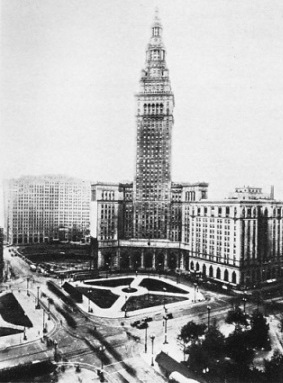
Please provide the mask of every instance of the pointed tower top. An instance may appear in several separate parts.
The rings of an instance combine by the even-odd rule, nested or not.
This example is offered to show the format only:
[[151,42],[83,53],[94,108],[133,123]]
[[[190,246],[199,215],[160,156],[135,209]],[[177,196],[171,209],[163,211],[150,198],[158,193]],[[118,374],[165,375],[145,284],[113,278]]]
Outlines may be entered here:
[[157,6],[155,9],[155,13],[154,20],[152,26],[152,28],[157,27],[157,28],[161,28],[162,30],[161,20],[160,22],[159,14],[159,10]]
[[155,20],[159,20],[159,10],[157,6],[155,9]]

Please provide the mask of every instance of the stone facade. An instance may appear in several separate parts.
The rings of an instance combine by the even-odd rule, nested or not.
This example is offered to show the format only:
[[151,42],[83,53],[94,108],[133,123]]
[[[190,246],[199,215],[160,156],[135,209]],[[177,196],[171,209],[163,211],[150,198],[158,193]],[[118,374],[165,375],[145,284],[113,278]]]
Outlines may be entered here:
[[196,183],[177,183],[171,181],[171,146],[173,123],[174,96],[171,88],[168,69],[166,65],[166,53],[162,40],[162,26],[157,16],[152,26],[152,34],[146,52],[146,64],[141,76],[139,92],[136,96],[137,102],[136,120],[137,124],[136,172],[134,182],[124,183],[97,183],[92,185],[91,214],[91,234],[97,245],[94,257],[97,268],[111,269],[154,270],[158,272],[170,270],[188,272],[232,286],[251,286],[259,283],[282,278],[283,262],[282,222],[283,204],[274,200],[274,189],[270,195],[263,194],[261,188],[251,187],[237,188],[229,199],[218,202],[207,200],[208,184],[204,182]]
[[5,230],[7,237],[7,242],[15,244],[27,244],[47,242],[51,240],[68,240],[84,238],[89,229],[90,199],[90,182],[63,176],[40,176],[36,177],[28,176],[16,179],[12,179],[5,182],[4,187],[5,209]]

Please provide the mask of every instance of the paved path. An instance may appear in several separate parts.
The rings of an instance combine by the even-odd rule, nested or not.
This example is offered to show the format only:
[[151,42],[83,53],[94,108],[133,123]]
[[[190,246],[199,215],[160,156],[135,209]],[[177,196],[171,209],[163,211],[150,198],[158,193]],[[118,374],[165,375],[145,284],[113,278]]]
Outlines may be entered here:
[[[147,294],[149,290],[139,285],[141,281],[148,278],[146,275],[132,276],[131,288],[137,288],[137,291],[132,293],[124,292],[122,289],[129,286],[127,285],[115,287],[99,286],[92,286],[89,284],[83,283],[86,281],[80,281],[72,282],[74,286],[82,287],[90,289],[92,288],[104,290],[108,288],[114,294],[119,296],[115,303],[110,308],[104,309],[97,306],[94,302],[90,302],[90,307],[93,311],[93,315],[106,318],[123,318],[125,314],[122,308],[129,297],[141,296]],[[186,291],[186,293],[176,293],[156,291],[149,293],[158,295],[163,294],[169,296],[185,297],[188,300],[172,303],[166,306],[170,309],[187,306],[189,307],[200,301],[204,300],[203,294],[199,291],[197,291],[192,287],[185,285],[181,285],[167,278],[161,277],[150,276],[151,279],[155,279]],[[155,312],[159,312],[163,309],[163,305],[160,305],[130,312],[126,312],[128,317],[142,314],[147,315]],[[87,297],[83,295],[83,302],[77,305],[84,311],[88,313],[88,307],[89,301]],[[99,279],[99,283],[104,280]],[[109,279],[105,279],[106,283]],[[121,279],[119,276],[117,279]]]

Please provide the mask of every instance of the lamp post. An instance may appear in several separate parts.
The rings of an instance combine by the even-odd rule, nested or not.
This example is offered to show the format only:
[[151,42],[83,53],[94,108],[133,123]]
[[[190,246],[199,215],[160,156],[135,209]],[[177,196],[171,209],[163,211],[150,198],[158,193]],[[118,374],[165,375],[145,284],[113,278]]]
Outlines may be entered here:
[[161,268],[162,264],[160,262],[159,264],[159,279],[161,276]]
[[91,290],[88,290],[88,312],[91,312],[90,305],[90,296]]
[[165,298],[166,289],[164,286],[163,291],[164,292],[163,299],[163,304],[165,312],[166,312]]
[[38,285],[37,288],[37,303],[35,307],[36,309],[40,309],[39,298],[39,291],[40,287]]
[[125,314],[124,316],[126,319],[127,315],[127,295],[125,295]]
[[152,344],[152,355],[151,362],[151,366],[154,366],[154,342],[155,336],[153,333],[150,337]]
[[103,353],[105,350],[105,346],[101,346],[100,345],[99,350],[101,361],[101,370],[103,370],[103,358],[102,360]]
[[247,299],[245,294],[244,292],[244,297],[242,298],[243,304],[243,309],[245,315],[246,313],[246,305]]
[[48,302],[48,320],[52,319],[51,318],[50,313],[50,298],[47,298]]
[[166,313],[163,317],[164,321],[164,334],[165,336],[163,344],[168,344],[167,337],[167,325],[168,317]]
[[47,331],[45,327],[45,311],[43,307],[43,333],[44,335]]
[[23,340],[27,340],[26,331],[26,327],[24,327],[24,333]]
[[27,296],[31,295],[29,293],[29,280],[30,280],[28,276],[27,278]]
[[211,306],[207,306],[207,312],[208,318],[207,316],[208,324],[208,330],[210,326],[210,318]]
[[194,302],[196,302],[196,297],[197,287],[197,283],[194,283]]
[[58,344],[56,340],[55,339],[53,345],[54,343],[54,358],[56,362],[57,360],[57,348]]
[[145,320],[144,324],[145,322],[145,353],[147,353],[147,330],[149,326],[147,322]]

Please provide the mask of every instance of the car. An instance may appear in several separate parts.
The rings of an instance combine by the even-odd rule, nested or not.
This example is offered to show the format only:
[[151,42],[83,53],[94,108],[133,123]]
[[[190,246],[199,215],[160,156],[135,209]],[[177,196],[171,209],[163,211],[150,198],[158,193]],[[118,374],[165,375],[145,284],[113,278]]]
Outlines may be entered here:
[[136,327],[139,329],[144,329],[148,327],[148,325],[146,321],[143,320],[139,322]]

